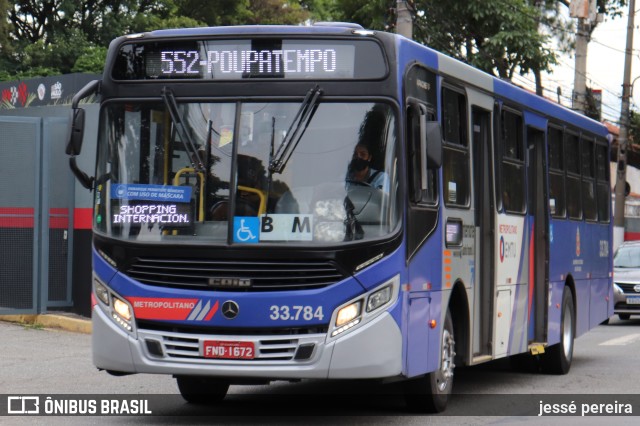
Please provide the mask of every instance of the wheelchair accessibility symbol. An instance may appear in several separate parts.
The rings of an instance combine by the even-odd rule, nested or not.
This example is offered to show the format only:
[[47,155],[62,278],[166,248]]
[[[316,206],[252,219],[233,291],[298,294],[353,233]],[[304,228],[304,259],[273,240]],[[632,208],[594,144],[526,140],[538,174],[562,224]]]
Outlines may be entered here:
[[258,217],[234,217],[234,242],[241,243],[259,243],[260,221]]

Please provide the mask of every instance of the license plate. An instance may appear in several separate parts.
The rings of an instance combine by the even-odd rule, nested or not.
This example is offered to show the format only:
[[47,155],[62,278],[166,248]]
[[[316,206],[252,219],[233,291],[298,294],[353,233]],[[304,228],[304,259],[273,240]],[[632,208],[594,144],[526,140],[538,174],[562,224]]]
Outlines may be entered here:
[[203,355],[205,358],[224,359],[255,359],[255,348],[253,342],[233,341],[204,341],[203,346]]
[[634,296],[632,297],[627,297],[626,299],[626,303],[629,304],[640,304],[640,296]]

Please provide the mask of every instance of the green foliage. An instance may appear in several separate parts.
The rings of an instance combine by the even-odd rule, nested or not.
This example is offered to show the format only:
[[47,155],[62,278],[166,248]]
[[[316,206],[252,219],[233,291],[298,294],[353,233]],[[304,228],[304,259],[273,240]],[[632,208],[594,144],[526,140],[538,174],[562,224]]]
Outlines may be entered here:
[[633,110],[630,111],[630,116],[628,132],[632,150],[639,151],[640,143],[640,112]]
[[88,73],[101,74],[103,71],[105,61],[107,53],[107,47],[91,46],[84,50],[84,52],[79,56],[70,72],[79,73]]
[[0,80],[11,80],[29,77],[74,72],[101,72],[107,47],[114,38],[126,34],[143,32],[166,28],[230,25],[263,24],[301,24],[317,16],[321,19],[333,19],[336,15],[335,0],[310,0],[304,1],[270,0],[98,0],[91,1],[74,0],[0,0],[0,11],[6,11],[7,20],[0,22]]
[[[53,73],[84,72],[100,72],[105,51],[112,39],[125,34],[150,31],[162,28],[233,25],[274,24],[302,24],[306,22],[326,20],[356,22],[370,29],[394,31],[396,0],[85,0],[0,0],[0,11],[6,11],[7,20],[0,21],[0,80],[9,80],[30,75],[49,75]],[[549,70],[555,63],[555,54],[548,46],[550,37],[563,38],[562,45],[566,51],[571,50],[573,29],[571,21],[563,22],[558,11],[569,6],[568,0],[409,0],[409,4],[413,11],[415,39],[501,77],[511,78],[515,72]],[[599,10],[611,16],[620,16],[628,0],[598,0]]]

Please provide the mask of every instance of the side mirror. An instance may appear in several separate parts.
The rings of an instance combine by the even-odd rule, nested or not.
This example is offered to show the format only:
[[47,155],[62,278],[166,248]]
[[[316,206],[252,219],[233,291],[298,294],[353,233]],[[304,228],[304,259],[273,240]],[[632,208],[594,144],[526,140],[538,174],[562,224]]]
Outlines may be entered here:
[[84,133],[85,117],[85,111],[81,108],[75,108],[71,111],[70,118],[70,123],[69,132],[66,150],[66,154],[72,156],[80,155]]
[[100,85],[100,80],[93,80],[83,87],[72,99],[72,108],[70,116],[69,130],[65,152],[70,156],[69,165],[73,173],[82,186],[90,190],[92,189],[94,178],[89,176],[77,166],[75,157],[80,154],[83,140],[85,123],[85,113],[84,109],[78,107],[79,102],[83,99],[98,92]]
[[87,84],[75,94],[72,100],[72,109],[70,119],[67,146],[65,151],[67,155],[74,156],[79,155],[81,151],[83,135],[84,135],[85,113],[83,109],[78,107],[81,100],[99,92],[100,80],[93,80]]

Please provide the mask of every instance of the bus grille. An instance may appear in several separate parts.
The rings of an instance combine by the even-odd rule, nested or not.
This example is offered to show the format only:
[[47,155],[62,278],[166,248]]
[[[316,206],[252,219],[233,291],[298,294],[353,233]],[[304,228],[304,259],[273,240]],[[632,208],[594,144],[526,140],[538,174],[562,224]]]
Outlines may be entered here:
[[635,286],[639,284],[637,283],[624,283],[616,282],[617,285],[622,289],[625,294],[633,294],[640,295],[640,293],[639,293],[635,291]]
[[274,260],[256,261],[220,260],[193,260],[138,258],[127,271],[128,276],[145,284],[159,286],[185,288],[208,288],[217,290],[236,291],[258,291],[299,290],[321,288],[335,283],[344,279],[345,275],[341,273],[333,262],[324,260],[288,261]]
[[[148,347],[157,348],[149,351],[152,356],[158,357],[177,362],[216,362],[206,358],[201,354],[201,346],[205,340],[225,340],[224,336],[187,334],[172,332],[163,332],[148,330],[137,330],[142,341],[146,342]],[[298,360],[297,352],[301,346],[307,346],[316,347],[322,343],[326,337],[325,333],[302,336],[256,336],[240,338],[244,340],[254,342],[256,351],[255,358],[248,360],[222,360],[222,362],[247,362],[251,363],[287,361]]]

